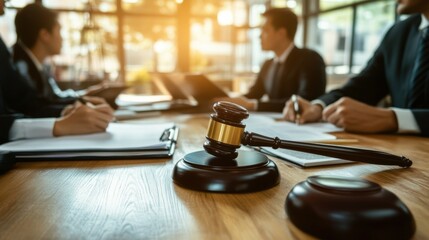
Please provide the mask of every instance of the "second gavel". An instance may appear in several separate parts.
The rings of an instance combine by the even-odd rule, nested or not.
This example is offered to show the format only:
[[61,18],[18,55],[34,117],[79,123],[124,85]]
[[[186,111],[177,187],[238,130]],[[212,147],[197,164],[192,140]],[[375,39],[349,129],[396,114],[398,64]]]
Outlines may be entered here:
[[212,105],[215,112],[210,115],[210,119],[204,149],[210,154],[223,159],[235,159],[238,155],[237,150],[241,145],[256,146],[260,147],[265,146],[276,148],[282,148],[332,157],[353,161],[385,165],[397,165],[406,168],[412,166],[412,161],[404,156],[399,156],[379,151],[358,148],[330,145],[326,144],[310,143],[295,141],[282,140],[277,137],[272,138],[255,133],[244,131],[246,125],[241,122],[249,116],[248,110],[239,105],[229,102],[221,101]]

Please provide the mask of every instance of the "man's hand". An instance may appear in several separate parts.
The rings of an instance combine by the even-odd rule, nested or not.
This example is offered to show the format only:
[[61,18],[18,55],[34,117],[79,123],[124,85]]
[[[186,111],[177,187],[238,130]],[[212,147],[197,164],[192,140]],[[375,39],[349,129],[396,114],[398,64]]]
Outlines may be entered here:
[[256,111],[257,101],[252,99],[250,99],[243,97],[238,97],[232,98],[224,97],[222,98],[216,98],[212,100],[215,102],[222,101],[226,101],[234,103],[239,105],[245,108],[250,111]]
[[297,117],[294,110],[293,101],[290,99],[286,102],[285,107],[283,110],[283,117],[288,121],[295,122],[301,124],[311,122],[316,122],[321,120],[322,118],[322,106],[321,106],[317,104],[312,104],[308,101],[298,96],[297,98],[299,106],[301,111],[299,120]]
[[[107,104],[107,103],[105,100],[105,99],[98,97],[84,96],[83,99],[89,103],[96,106],[96,105]],[[78,101],[77,101],[73,104],[68,105],[62,110],[61,115],[62,116],[66,116],[68,115],[76,108],[77,104],[82,104]]]
[[346,131],[362,133],[369,133],[392,132],[397,131],[398,127],[396,116],[392,110],[374,107],[357,101],[347,97],[343,97],[334,103],[325,108],[323,112],[323,119],[339,127],[342,127]]
[[114,118],[114,111],[107,103],[96,104],[101,102],[97,99],[87,100],[92,103],[84,105],[79,102],[74,104],[74,108],[70,110],[68,114],[56,120],[53,131],[53,135],[56,136],[72,135],[81,134],[85,134],[101,132],[105,131],[108,125]]

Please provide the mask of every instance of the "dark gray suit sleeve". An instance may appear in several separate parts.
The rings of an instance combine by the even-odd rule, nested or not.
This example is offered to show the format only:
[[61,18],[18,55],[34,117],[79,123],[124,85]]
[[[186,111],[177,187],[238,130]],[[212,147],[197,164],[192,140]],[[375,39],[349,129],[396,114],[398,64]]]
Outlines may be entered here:
[[346,96],[371,105],[375,105],[376,104],[389,93],[386,77],[384,71],[385,68],[384,63],[383,55],[380,47],[376,52],[363,71],[358,75],[352,78],[342,87],[338,89],[332,91],[324,95],[319,98],[321,100],[327,105],[331,104],[341,98]]
[[411,109],[412,112],[421,131],[421,135],[427,137],[429,137],[429,109]]
[[28,85],[26,81],[19,73],[13,64],[10,54],[3,41],[0,39],[0,77],[2,91],[2,95],[4,107],[10,110],[34,117],[56,117],[60,115],[62,108],[58,108],[54,106],[51,106],[47,103],[37,98],[36,92]]
[[317,53],[307,49],[307,53],[303,63],[303,69],[300,73],[299,86],[297,94],[305,99],[309,100],[313,100],[319,97],[325,93],[326,83],[326,75],[325,64],[323,58]]

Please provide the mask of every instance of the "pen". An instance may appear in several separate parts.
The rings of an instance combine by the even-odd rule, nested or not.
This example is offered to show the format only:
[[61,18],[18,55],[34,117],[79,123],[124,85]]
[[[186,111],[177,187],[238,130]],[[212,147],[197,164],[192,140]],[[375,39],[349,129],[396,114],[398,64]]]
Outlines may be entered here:
[[299,124],[299,122],[301,115],[301,110],[299,104],[297,95],[293,94],[291,98],[293,103],[293,108],[295,115],[295,123]]
[[89,107],[94,107],[94,105],[90,102],[86,100],[80,95],[77,93],[75,93],[76,100],[83,104],[83,105],[87,105]]
[[[84,105],[86,105],[88,107],[93,108],[97,108],[92,103],[84,99],[83,97],[76,93],[75,96],[76,94],[76,100],[78,101]],[[111,122],[118,122],[117,118],[115,117],[114,117]]]
[[77,100],[81,103],[85,105],[88,103],[86,100],[81,97],[78,97]]

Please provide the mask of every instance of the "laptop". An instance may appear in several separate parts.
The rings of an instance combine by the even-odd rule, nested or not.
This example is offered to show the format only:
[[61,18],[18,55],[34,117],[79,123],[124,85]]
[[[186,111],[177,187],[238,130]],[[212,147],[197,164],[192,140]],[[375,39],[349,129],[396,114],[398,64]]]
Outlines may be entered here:
[[192,97],[183,92],[175,81],[179,81],[175,78],[180,78],[181,76],[177,74],[155,74],[153,80],[156,86],[164,95],[170,95],[171,99],[149,103],[141,104],[137,105],[127,106],[126,109],[137,113],[153,111],[161,111],[178,110],[194,108],[198,105],[197,101]]
[[214,98],[225,97],[229,97],[227,93],[212,81],[206,76],[202,74],[186,74],[181,82],[180,80],[180,85],[184,92],[189,95],[193,97],[199,103],[204,103],[211,102]]

